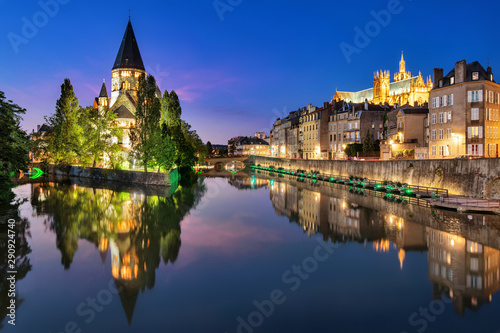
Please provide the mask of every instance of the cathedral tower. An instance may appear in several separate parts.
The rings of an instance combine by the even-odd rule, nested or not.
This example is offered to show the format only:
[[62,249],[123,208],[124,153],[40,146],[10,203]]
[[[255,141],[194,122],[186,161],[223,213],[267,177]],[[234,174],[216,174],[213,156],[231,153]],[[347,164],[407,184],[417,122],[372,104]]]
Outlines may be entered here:
[[411,72],[406,72],[404,56],[403,58],[403,53],[402,51],[401,58],[399,65],[399,72],[394,74],[394,81],[396,82],[404,80],[411,78]]
[[112,70],[112,83],[111,104],[112,106],[121,94],[126,95],[127,93],[135,99],[137,98],[138,79],[141,75],[146,73],[139,49],[131,23],[131,21],[129,20]]

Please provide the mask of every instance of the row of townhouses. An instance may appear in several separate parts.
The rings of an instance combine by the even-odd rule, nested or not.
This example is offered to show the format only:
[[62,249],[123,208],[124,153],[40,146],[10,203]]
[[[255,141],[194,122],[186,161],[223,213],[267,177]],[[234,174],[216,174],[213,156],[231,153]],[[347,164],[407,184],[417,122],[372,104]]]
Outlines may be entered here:
[[394,81],[390,82],[390,71],[379,71],[374,74],[373,88],[355,92],[336,91],[330,102],[325,102],[322,107],[309,105],[291,113],[282,119],[276,119],[270,134],[269,155],[274,157],[316,159],[334,159],[347,157],[344,152],[346,146],[355,143],[362,143],[367,135],[371,136],[372,141],[380,143],[380,158],[387,159],[407,153],[419,159],[434,158],[479,157],[498,157],[499,135],[500,84],[494,81],[491,67],[485,68],[477,61],[467,64],[465,60],[458,61],[445,77],[443,69],[437,68],[433,70],[433,80],[429,77],[425,82],[421,74],[414,76],[407,72],[403,55],[399,67],[399,72],[394,75]]

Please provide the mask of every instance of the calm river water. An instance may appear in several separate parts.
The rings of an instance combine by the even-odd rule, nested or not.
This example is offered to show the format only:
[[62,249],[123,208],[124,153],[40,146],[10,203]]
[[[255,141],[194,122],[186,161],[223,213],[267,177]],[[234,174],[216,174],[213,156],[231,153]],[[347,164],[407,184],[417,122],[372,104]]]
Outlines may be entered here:
[[[384,201],[378,198],[350,193],[339,185],[305,183],[261,175],[237,175],[232,178],[200,178],[196,184],[181,186],[173,193],[152,187],[128,187],[114,183],[98,184],[77,180],[21,185],[15,189],[18,197],[28,199],[17,208],[2,211],[0,272],[1,276],[0,330],[7,332],[245,332],[500,332],[499,270],[500,266],[500,220],[496,215],[470,215]],[[15,326],[9,324],[9,311],[7,251],[7,217],[16,219],[16,299]]]

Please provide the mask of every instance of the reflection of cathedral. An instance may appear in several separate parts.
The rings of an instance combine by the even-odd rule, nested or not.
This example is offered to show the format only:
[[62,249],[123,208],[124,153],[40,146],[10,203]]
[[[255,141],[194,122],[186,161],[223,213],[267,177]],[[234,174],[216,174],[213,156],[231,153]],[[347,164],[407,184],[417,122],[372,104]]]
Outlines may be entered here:
[[433,88],[431,77],[428,77],[426,84],[420,72],[418,76],[411,76],[411,73],[406,71],[406,67],[404,59],[402,54],[399,66],[399,72],[394,75],[394,82],[390,83],[390,75],[389,71],[377,71],[374,75],[373,88],[368,89],[356,92],[346,92],[336,91],[333,98],[336,102],[342,100],[355,103],[363,103],[366,99],[369,103],[378,104],[387,104],[392,105],[397,104],[402,105],[407,104],[414,105],[414,103],[421,105],[428,102],[429,91]]

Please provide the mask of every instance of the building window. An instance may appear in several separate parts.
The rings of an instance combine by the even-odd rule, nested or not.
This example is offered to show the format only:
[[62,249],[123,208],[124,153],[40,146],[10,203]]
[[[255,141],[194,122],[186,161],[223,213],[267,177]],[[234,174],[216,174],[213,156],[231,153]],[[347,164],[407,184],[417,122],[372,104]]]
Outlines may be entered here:
[[432,114],[432,124],[436,124],[436,114],[434,114],[436,113]]
[[451,133],[452,135],[451,129],[452,128],[447,128],[447,139],[451,139],[452,137],[452,136]]
[[455,82],[455,77],[453,76],[451,77],[450,78],[450,85],[453,85]]
[[469,91],[468,94],[468,102],[482,102],[483,100],[483,91],[481,90],[476,90],[472,91]]
[[454,94],[450,94],[448,103],[450,106],[454,104]]
[[479,120],[479,108],[472,108],[471,111],[471,120]]
[[431,140],[436,140],[436,130],[432,130],[432,133]]
[[441,145],[439,147],[439,156],[445,156],[445,146]]
[[441,112],[439,114],[439,123],[444,123],[444,117],[445,113]]
[[443,87],[443,80],[441,80],[443,79],[439,80],[439,87]]
[[452,122],[452,112],[450,111],[448,111],[447,116],[447,122],[450,123]]
[[473,72],[472,75],[472,80],[474,81],[479,80],[479,72]]
[[436,146],[432,146],[431,150],[431,154],[432,156],[436,156]]
[[439,140],[443,140],[443,136],[444,130],[443,129],[439,129]]
[[372,129],[376,128],[375,127],[375,123],[373,121],[372,123]]
[[131,75],[131,71],[121,71],[121,76],[124,77],[130,77]]
[[468,127],[468,138],[482,138],[483,135],[482,134],[483,127],[481,126],[471,126],[473,127]]

